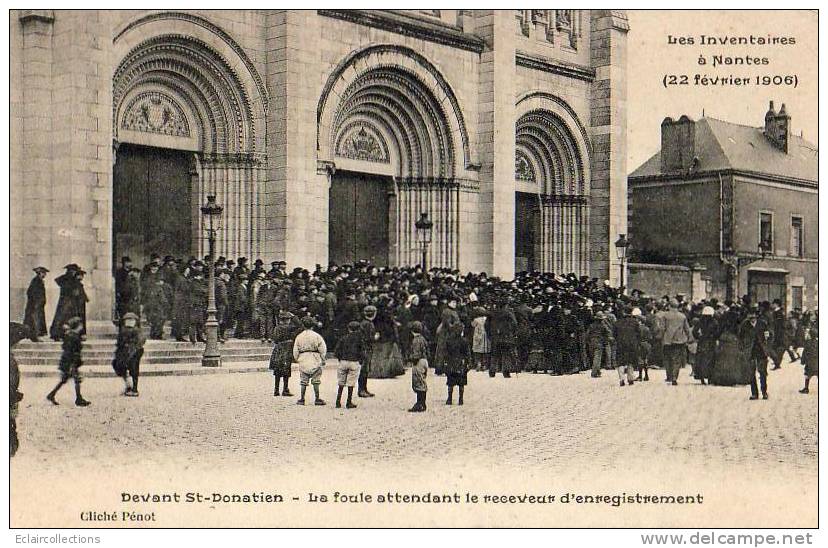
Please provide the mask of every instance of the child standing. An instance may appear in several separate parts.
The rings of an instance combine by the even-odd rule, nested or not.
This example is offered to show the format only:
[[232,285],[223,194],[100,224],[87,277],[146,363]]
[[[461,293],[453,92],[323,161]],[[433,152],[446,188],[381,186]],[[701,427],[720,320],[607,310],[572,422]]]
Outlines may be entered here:
[[54,405],[59,405],[55,398],[58,391],[70,378],[74,379],[75,391],[76,396],[75,405],[81,407],[89,406],[90,402],[84,399],[81,394],[81,377],[79,369],[82,364],[81,359],[83,323],[80,317],[75,316],[69,319],[64,326],[64,332],[62,346],[62,353],[59,365],[59,369],[61,373],[61,379],[52,391],[47,395],[47,399]]
[[805,331],[804,349],[801,357],[801,361],[804,366],[805,382],[804,388],[799,393],[808,394],[810,381],[813,376],[818,376],[818,321]]
[[467,382],[467,366],[470,357],[468,344],[463,335],[463,328],[462,324],[456,324],[449,328],[449,332],[445,344],[445,353],[446,357],[445,362],[444,369],[447,379],[447,388],[448,392],[446,405],[452,405],[454,387],[458,386],[458,405],[464,405],[464,389]]
[[347,325],[348,333],[339,340],[335,348],[334,353],[339,361],[337,373],[338,381],[338,390],[336,400],[336,408],[341,408],[341,400],[343,389],[347,386],[347,394],[346,409],[353,409],[358,406],[352,402],[354,388],[361,369],[360,363],[364,363],[365,354],[363,344],[363,335],[360,330],[360,322],[352,321]]
[[138,397],[138,382],[140,361],[144,350],[145,338],[142,331],[138,325],[138,316],[132,312],[127,312],[122,318],[122,325],[119,330],[116,346],[115,356],[113,360],[113,367],[116,373],[123,379],[125,385],[124,396]]
[[428,363],[427,358],[429,350],[428,343],[423,335],[423,325],[420,321],[411,322],[410,329],[412,334],[410,350],[408,358],[411,363],[412,381],[412,388],[416,396],[416,403],[408,412],[423,412],[427,410],[426,400],[427,390],[427,385],[426,378],[428,367]]

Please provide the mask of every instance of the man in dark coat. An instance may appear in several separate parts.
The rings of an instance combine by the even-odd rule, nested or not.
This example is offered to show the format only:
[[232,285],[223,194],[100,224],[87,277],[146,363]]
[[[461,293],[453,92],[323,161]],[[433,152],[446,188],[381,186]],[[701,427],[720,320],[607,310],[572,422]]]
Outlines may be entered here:
[[189,292],[189,296],[190,342],[193,344],[205,341],[205,331],[206,311],[208,299],[208,284],[203,271],[204,265],[201,261],[197,261],[194,265],[194,269],[190,281]]
[[[743,352],[745,352],[749,362],[751,393],[750,400],[757,400],[759,396],[759,388],[761,388],[762,398],[768,399],[767,381],[768,359],[772,354],[772,332],[766,321],[758,316],[757,312],[752,309],[748,312],[748,318],[741,324],[739,332],[739,338],[742,343]],[[758,372],[759,378],[759,387],[757,387],[756,376]]]
[[127,312],[124,308],[125,295],[124,294],[127,290],[127,286],[129,275],[132,269],[132,262],[130,257],[126,256],[121,258],[121,265],[116,271],[114,275],[114,284],[116,307],[116,314],[118,321]]
[[19,441],[17,431],[17,424],[16,420],[18,413],[19,402],[23,400],[23,393],[19,392],[20,378],[20,373],[19,366],[12,350],[15,345],[24,338],[31,338],[28,327],[15,322],[10,322],[10,335],[9,344],[10,350],[9,373],[9,404],[10,408],[9,421],[10,451],[10,456],[14,456],[19,448]]
[[505,379],[511,377],[511,372],[514,367],[515,354],[516,334],[518,323],[514,313],[507,305],[505,297],[501,297],[498,307],[493,313],[491,319],[491,328],[492,358],[489,371],[490,377],[494,377],[499,367]]
[[27,291],[27,301],[25,310],[23,323],[28,329],[28,333],[32,342],[39,342],[39,337],[47,334],[45,315],[46,294],[43,280],[49,271],[44,267],[40,266],[34,269],[36,275],[31,281]]
[[360,331],[363,341],[363,352],[364,356],[358,378],[358,396],[362,398],[371,397],[375,395],[369,391],[367,385],[369,374],[370,363],[372,356],[372,350],[374,343],[378,336],[374,322],[378,312],[376,306],[370,305],[363,310],[363,318],[360,322]]
[[54,280],[60,288],[60,294],[50,331],[51,338],[56,341],[62,339],[64,334],[63,325],[71,318],[79,317],[81,324],[79,332],[81,338],[85,338],[86,328],[86,304],[88,300],[82,281],[85,273],[77,264],[73,263],[65,266],[67,272]]
[[218,329],[218,338],[219,342],[224,342],[226,330],[228,326],[231,322],[228,321],[230,314],[228,313],[230,300],[228,290],[228,283],[230,279],[229,272],[222,268],[216,272],[215,285],[215,301],[217,313],[217,320],[219,324]]
[[[117,338],[115,355],[113,361],[113,367],[117,375],[123,379],[125,386],[123,395],[133,397],[139,396],[138,387],[140,361],[143,354],[145,339],[142,331],[138,323],[138,316],[132,312],[126,312],[123,317]],[[156,285],[163,285],[163,281],[157,280]]]
[[580,344],[584,329],[579,320],[576,316],[572,314],[572,305],[568,302],[564,302],[562,306],[562,313],[558,321],[558,333],[556,338],[559,345],[559,349],[560,355],[558,363],[560,374],[578,374],[581,365]]
[[788,348],[787,331],[787,321],[786,316],[779,299],[774,299],[770,313],[772,337],[772,353],[771,358],[774,363],[773,370],[780,369],[784,354]]
[[168,295],[163,277],[156,275],[158,267],[154,266],[150,270],[150,282],[142,289],[142,299],[144,310],[144,315],[150,325],[150,338],[159,340],[163,339],[163,329],[169,308]]

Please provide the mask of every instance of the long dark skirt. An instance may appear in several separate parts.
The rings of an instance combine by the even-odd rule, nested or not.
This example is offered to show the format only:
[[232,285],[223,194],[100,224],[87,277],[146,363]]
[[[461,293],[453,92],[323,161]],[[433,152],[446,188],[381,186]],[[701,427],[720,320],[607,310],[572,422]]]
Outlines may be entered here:
[[404,364],[401,352],[398,346],[395,342],[375,342],[372,346],[368,368],[368,372],[369,378],[393,378],[403,374],[405,370]]
[[716,353],[709,379],[711,384],[724,386],[745,385],[749,384],[749,364],[740,347],[739,341],[735,334],[730,333],[726,333],[719,339],[719,346]]

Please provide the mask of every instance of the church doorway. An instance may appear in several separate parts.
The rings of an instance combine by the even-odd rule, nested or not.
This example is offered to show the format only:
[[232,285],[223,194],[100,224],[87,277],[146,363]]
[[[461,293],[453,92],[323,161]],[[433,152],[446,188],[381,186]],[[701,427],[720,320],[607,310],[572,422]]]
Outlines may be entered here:
[[389,187],[391,183],[390,177],[338,170],[332,177],[330,190],[329,223],[329,260],[338,264],[353,263],[359,260],[367,260],[378,266],[389,266]]
[[190,152],[128,144],[118,146],[113,177],[113,259],[118,262],[122,256],[129,256],[137,266],[146,264],[151,254],[156,253],[162,257],[168,255],[187,258],[192,252],[192,211],[190,181]]
[[517,192],[515,200],[515,272],[538,270],[540,266],[539,256],[541,247],[541,234],[540,223],[541,213],[539,199],[536,194]]

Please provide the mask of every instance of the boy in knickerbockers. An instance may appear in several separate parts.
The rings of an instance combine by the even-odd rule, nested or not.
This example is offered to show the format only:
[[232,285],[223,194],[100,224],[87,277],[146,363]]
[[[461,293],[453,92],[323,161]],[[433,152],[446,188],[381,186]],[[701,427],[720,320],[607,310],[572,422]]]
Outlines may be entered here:
[[91,403],[82,397],[80,388],[82,380],[79,369],[82,364],[81,358],[83,323],[80,317],[75,316],[69,319],[64,326],[64,332],[62,342],[62,353],[59,365],[59,369],[61,373],[61,379],[52,391],[47,395],[47,399],[54,405],[59,405],[55,398],[58,391],[70,378],[74,379],[75,391],[76,396],[75,405],[81,407],[87,406]]
[[122,318],[122,325],[119,330],[116,346],[115,356],[113,360],[113,367],[116,373],[123,379],[125,385],[124,396],[138,397],[138,382],[140,362],[144,349],[145,338],[141,329],[138,325],[138,315],[128,311]]

